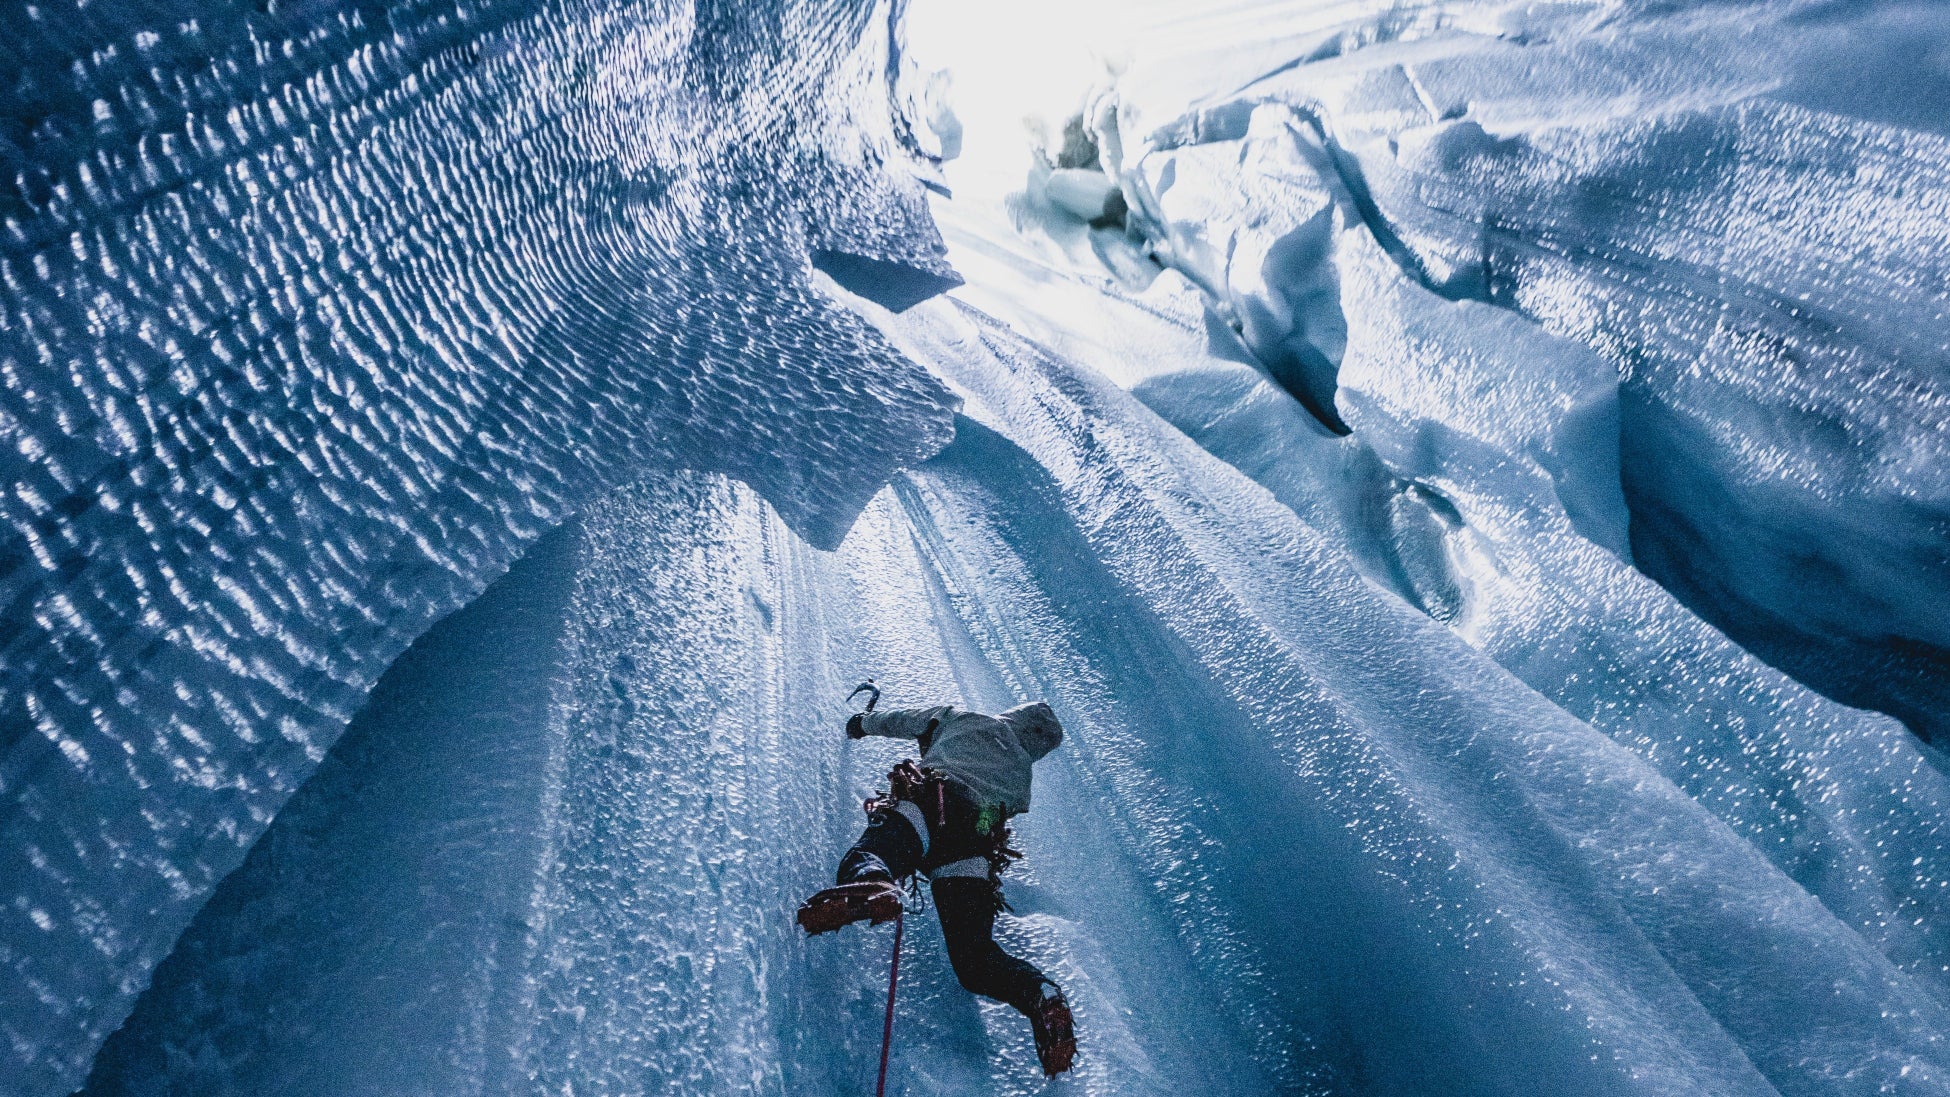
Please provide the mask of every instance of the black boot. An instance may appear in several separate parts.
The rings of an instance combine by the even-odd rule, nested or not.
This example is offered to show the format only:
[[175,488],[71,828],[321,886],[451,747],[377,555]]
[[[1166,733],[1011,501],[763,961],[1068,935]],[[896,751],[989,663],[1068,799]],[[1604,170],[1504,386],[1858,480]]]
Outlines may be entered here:
[[1076,1053],[1076,1046],[1072,1014],[1060,989],[1051,983],[1044,983],[1040,1000],[1024,1011],[1031,1023],[1040,1062],[1047,1076],[1053,1076],[1070,1070]]

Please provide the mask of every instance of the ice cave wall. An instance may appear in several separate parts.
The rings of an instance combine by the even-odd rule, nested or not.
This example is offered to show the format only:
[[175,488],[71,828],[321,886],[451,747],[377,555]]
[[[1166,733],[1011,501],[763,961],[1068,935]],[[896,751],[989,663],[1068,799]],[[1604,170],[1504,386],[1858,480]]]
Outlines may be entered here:
[[[968,398],[955,443],[878,497],[836,553],[808,549],[749,492],[716,478],[645,481],[592,507],[394,665],[354,729],[200,914],[94,1066],[88,1093],[252,1094],[293,1079],[309,1094],[368,1093],[377,1078],[428,1092],[846,1092],[872,1088],[886,934],[802,940],[784,913],[828,874],[858,824],[857,799],[901,747],[838,738],[845,689],[870,667],[897,697],[1049,698],[1071,733],[1040,773],[1004,938],[1064,979],[1089,1039],[1070,1091],[1103,1096],[1195,1092],[1349,1094],[1934,1094],[1944,1083],[1944,777],[1895,721],[1825,702],[1748,655],[1568,524],[1540,467],[1435,437],[1427,488],[1453,498],[1457,522],[1431,550],[1407,524],[1391,539],[1421,567],[1478,583],[1446,624],[1362,576],[1347,547],[1360,532],[1301,519],[1294,479],[1340,465],[1339,449],[1398,428],[1360,415],[1356,436],[1331,438],[1249,365],[1208,354],[1194,290],[1166,285],[1098,315],[1129,342],[1099,346],[1097,363],[1150,354],[1153,373],[1130,390],[957,301],[935,301],[879,322]],[[897,1091],[1041,1093],[1019,1017],[959,993],[926,918],[911,923],[891,1076]],[[1439,400],[1441,370],[1458,360],[1517,367],[1552,340],[1410,287],[1359,294],[1376,309],[1359,390],[1415,421],[1484,428],[1504,416]],[[1406,352],[1382,338],[1395,325],[1466,341],[1493,318],[1509,357]],[[1521,390],[1541,397],[1578,375],[1547,355],[1530,360]],[[1254,441],[1279,450],[1257,485],[1229,462]]]
[[[873,988],[841,956],[810,959],[764,917],[824,872],[801,827],[841,843],[872,767],[800,723],[860,661],[911,668],[915,690],[1052,695],[1091,761],[1055,779],[1106,874],[1051,860],[1020,932],[1073,975],[1099,1050],[1078,1082],[1088,1093],[1183,1092],[1213,1055],[1244,1091],[1538,1092],[1927,1092],[1943,1078],[1944,782],[1934,757],[1885,720],[1814,699],[1719,631],[1834,696],[1934,728],[1942,710],[1945,506],[1942,72],[1926,49],[1901,84],[1858,74],[1947,35],[1929,4],[1258,4],[1183,19],[1160,62],[1128,70],[1085,116],[1094,151],[1001,230],[944,206],[976,311],[938,301],[898,320],[813,287],[810,267],[900,305],[952,281],[915,177],[946,144],[888,43],[886,7],[707,4],[163,5],[95,2],[0,13],[9,55],[0,379],[9,456],[0,710],[0,1027],[9,1093],[71,1089],[193,914],[194,925],[90,1085],[260,1092],[275,1081],[425,1077],[463,1091],[664,1077],[723,1092],[850,1084]],[[732,474],[761,493],[682,477],[610,499],[396,671],[457,666],[464,675],[376,697],[367,726],[206,906],[399,651],[554,524],[617,485],[673,466]],[[1013,1092],[1007,1025],[909,1006],[918,1074]],[[948,441],[953,390],[975,400],[961,442],[880,501],[839,557],[825,556],[881,484]],[[346,1069],[332,1040],[380,1017],[395,1053]],[[1242,786],[1260,792],[1261,834],[1213,808]],[[1224,767],[1187,761],[1190,727],[1231,746]],[[1042,236],[1061,252],[1057,273],[1014,254]],[[452,855],[484,870],[430,895]],[[648,818],[673,828],[666,847],[628,836]],[[841,986],[838,1021],[801,1003]]]
[[849,257],[940,281],[950,276],[887,108],[887,8],[872,4],[126,2],[8,4],[2,12],[0,406],[6,488],[0,498],[0,881],[0,1044],[8,1092],[52,1093],[72,1084],[188,919],[327,751],[382,669],[433,621],[475,596],[530,541],[602,490],[661,466],[722,470],[755,485],[810,542],[833,544],[892,469],[930,454],[951,436],[947,390],[810,284],[809,254]]

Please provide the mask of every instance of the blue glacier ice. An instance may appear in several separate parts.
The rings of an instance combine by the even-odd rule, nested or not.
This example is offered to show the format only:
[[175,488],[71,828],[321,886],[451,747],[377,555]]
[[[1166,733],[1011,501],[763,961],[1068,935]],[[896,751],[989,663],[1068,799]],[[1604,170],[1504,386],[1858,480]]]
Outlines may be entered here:
[[7,459],[0,691],[0,1095],[871,1093],[891,934],[861,930],[805,941],[789,912],[829,876],[899,745],[843,738],[846,690],[872,675],[896,704],[1050,702],[1070,734],[1040,770],[1000,936],[1063,981],[1079,1017],[1077,1072],[1045,1082],[1020,1016],[957,987],[930,917],[909,924],[888,1092],[1321,1095],[1940,1094],[1950,1091],[1950,769],[1934,744],[1950,723],[1950,21],[1934,3],[1381,0],[671,2],[667,0],[61,0],[2,11],[0,421]]

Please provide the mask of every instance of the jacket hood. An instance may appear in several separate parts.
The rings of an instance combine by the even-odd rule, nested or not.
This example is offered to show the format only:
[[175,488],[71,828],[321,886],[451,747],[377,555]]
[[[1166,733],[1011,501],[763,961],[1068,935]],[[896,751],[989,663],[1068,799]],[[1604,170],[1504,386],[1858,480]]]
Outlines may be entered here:
[[1002,713],[997,718],[1015,734],[1019,743],[1032,760],[1040,760],[1062,741],[1063,730],[1055,714],[1046,703],[1039,701],[1017,706]]

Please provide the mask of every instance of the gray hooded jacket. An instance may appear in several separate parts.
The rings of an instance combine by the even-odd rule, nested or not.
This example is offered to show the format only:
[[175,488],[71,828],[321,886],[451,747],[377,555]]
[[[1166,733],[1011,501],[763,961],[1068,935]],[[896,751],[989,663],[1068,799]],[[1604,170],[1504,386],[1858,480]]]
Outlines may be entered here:
[[1030,809],[1032,765],[1060,744],[1064,731],[1052,710],[1044,702],[1031,702],[992,717],[947,705],[869,713],[861,720],[866,735],[919,740],[933,727],[920,763],[962,782],[984,808],[995,807],[1012,816]]

